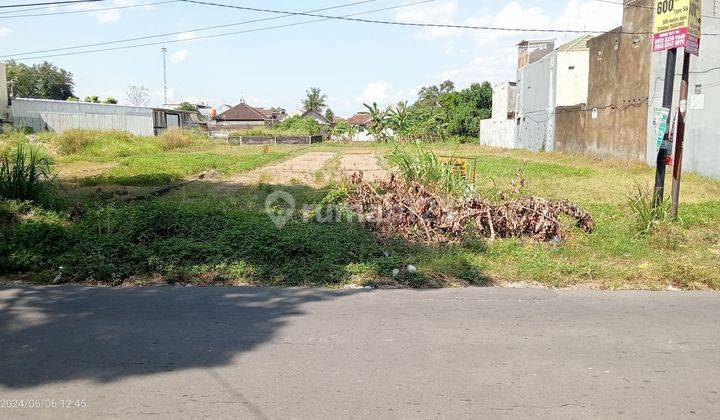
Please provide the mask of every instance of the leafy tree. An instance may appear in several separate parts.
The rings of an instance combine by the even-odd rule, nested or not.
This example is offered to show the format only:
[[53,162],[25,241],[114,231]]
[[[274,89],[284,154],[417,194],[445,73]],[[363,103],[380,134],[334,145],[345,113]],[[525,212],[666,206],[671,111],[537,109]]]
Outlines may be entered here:
[[197,106],[188,102],[182,102],[178,107],[177,109],[180,110],[195,113],[200,121],[205,121],[206,117],[202,114]]
[[149,90],[143,86],[132,85],[127,87],[125,91],[126,97],[129,103],[134,106],[146,106],[149,102]]
[[66,99],[66,100],[70,102],[78,102],[81,100],[78,97],[72,96]]
[[334,121],[335,117],[335,115],[333,111],[329,108],[327,108],[325,112],[325,117],[328,121],[332,123]]
[[74,85],[72,73],[57,67],[48,62],[29,66],[22,63],[18,63],[10,61],[6,64],[8,81],[12,88],[12,93],[15,97],[36,98],[43,99],[66,100],[73,96],[73,89]]
[[349,141],[352,140],[357,132],[356,128],[347,121],[342,120],[337,123],[333,129],[333,136],[340,139]]
[[320,112],[327,106],[326,102],[327,98],[327,95],[322,94],[320,88],[312,87],[306,91],[306,97],[302,103],[305,111],[314,110]]
[[492,86],[487,82],[480,84],[476,83],[467,88],[456,92],[453,82],[447,81],[438,86],[432,86],[420,88],[418,101],[411,106],[408,111],[410,123],[409,134],[411,138],[426,140],[443,139],[449,137],[469,138],[478,136],[480,120],[490,117],[492,102]]
[[97,96],[86,96],[84,100],[84,102],[91,103],[100,103],[99,97]]
[[188,102],[182,102],[178,107],[177,109],[179,110],[191,112],[199,113],[199,111],[198,107]]
[[455,91],[455,84],[451,81],[448,80],[443,82],[437,86],[430,86],[421,88],[418,94],[419,102],[424,103],[428,105],[438,105],[439,100],[442,95]]
[[111,97],[107,97],[104,103],[109,104],[117,104],[118,102],[115,98]]

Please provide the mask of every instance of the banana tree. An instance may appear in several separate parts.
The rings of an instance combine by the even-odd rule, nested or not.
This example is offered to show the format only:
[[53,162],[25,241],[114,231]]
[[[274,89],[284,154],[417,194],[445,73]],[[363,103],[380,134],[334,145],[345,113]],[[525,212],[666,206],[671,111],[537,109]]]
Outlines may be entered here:
[[363,105],[368,109],[371,119],[368,129],[377,141],[386,141],[388,138],[387,134],[388,124],[388,114],[386,110],[381,110],[375,102],[371,105],[365,104]]
[[410,115],[409,115],[407,102],[403,101],[397,104],[394,108],[391,107],[388,111],[388,123],[392,130],[396,134],[403,140],[407,140],[410,133]]

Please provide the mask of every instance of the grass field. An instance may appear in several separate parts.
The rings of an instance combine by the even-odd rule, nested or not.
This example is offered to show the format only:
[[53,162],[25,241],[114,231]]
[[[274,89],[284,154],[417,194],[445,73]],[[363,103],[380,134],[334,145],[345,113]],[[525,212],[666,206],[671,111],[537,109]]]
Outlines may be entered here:
[[[483,192],[508,187],[522,168],[527,185],[521,194],[576,201],[596,218],[597,230],[589,235],[568,225],[567,239],[560,245],[539,244],[525,239],[468,239],[462,244],[439,247],[407,243],[399,239],[384,244],[363,227],[349,222],[320,223],[295,219],[279,230],[264,213],[265,197],[279,188],[292,193],[299,205],[320,203],[332,187],[342,154],[364,154],[382,157],[391,152],[393,145],[354,145],[320,144],[309,147],[272,147],[234,146],[194,137],[151,139],[112,134],[85,133],[72,140],[42,135],[39,140],[52,154],[63,185],[64,209],[57,211],[44,210],[28,203],[0,201],[0,273],[40,282],[93,281],[106,284],[172,282],[203,284],[255,284],[287,286],[396,285],[414,287],[438,287],[472,285],[535,285],[562,287],[665,289],[670,286],[685,289],[720,289],[720,183],[690,173],[683,178],[681,221],[662,223],[648,235],[639,233],[627,196],[653,179],[653,170],[640,164],[557,154],[493,149],[470,145],[432,144],[436,154],[477,158],[477,190]],[[313,185],[297,183],[274,185],[263,182],[237,183],[235,175],[309,152],[337,153],[318,170]],[[117,198],[143,194],[158,187],[208,171],[213,175],[159,197],[125,202]],[[417,266],[417,273],[403,272],[393,280],[392,271],[410,264]],[[8,148],[19,139],[6,136],[0,140],[0,147]]]

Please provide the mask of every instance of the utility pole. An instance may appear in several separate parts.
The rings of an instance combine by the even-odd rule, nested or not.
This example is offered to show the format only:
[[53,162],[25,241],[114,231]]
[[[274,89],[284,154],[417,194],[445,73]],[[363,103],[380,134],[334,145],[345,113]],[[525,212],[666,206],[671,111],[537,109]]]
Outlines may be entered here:
[[163,107],[165,107],[166,106],[168,102],[167,97],[167,90],[168,92],[167,83],[167,76],[166,57],[167,49],[168,48],[162,47],[161,52],[162,50],[163,58],[163,73],[164,95],[164,102]]
[[671,196],[672,196],[672,203],[670,211],[670,215],[674,220],[678,215],[680,189],[685,131],[689,82],[690,53],[685,51],[683,59],[683,64],[682,79],[680,89],[679,107],[680,106],[677,130],[673,171],[673,180]]
[[[665,134],[657,155],[656,168],[655,185],[653,199],[653,204],[655,208],[659,207],[664,201],[664,191],[667,161],[670,146],[669,129]],[[673,48],[667,51],[662,107],[668,109],[672,109],[672,104],[677,54],[677,48]],[[667,119],[670,119],[670,112]],[[668,120],[668,126],[670,125]]]

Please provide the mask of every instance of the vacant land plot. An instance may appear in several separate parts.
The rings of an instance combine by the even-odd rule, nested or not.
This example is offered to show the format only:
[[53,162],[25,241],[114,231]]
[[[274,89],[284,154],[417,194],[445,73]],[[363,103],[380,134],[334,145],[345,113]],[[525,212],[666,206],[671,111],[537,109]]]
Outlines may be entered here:
[[[720,289],[720,183],[690,173],[684,180],[680,222],[662,223],[650,233],[640,234],[627,196],[653,179],[652,170],[643,165],[556,154],[490,149],[472,145],[432,144],[437,155],[477,158],[475,187],[479,194],[493,194],[502,189],[517,189],[517,194],[574,200],[591,213],[598,226],[591,235],[566,225],[567,237],[561,243],[543,244],[524,239],[471,239],[449,246],[421,245],[400,240],[382,241],[361,225],[344,220],[321,223],[303,217],[303,206],[326,202],[345,173],[362,169],[368,179],[380,179],[391,170],[383,157],[393,150],[393,145],[348,145],[326,144],[297,147],[234,146],[195,138],[170,144],[161,140],[93,133],[80,146],[62,152],[62,139],[42,138],[38,141],[54,155],[61,182],[64,204],[57,210],[42,209],[30,203],[4,202],[0,205],[0,275],[12,275],[39,282],[92,281],[105,284],[175,282],[199,284],[321,285],[334,287],[348,285],[435,287],[474,285],[536,285],[556,287]],[[293,195],[298,213],[280,230],[266,214],[266,197],[280,189]],[[122,198],[130,194],[139,196],[185,178],[196,181],[159,196],[131,202]]]

